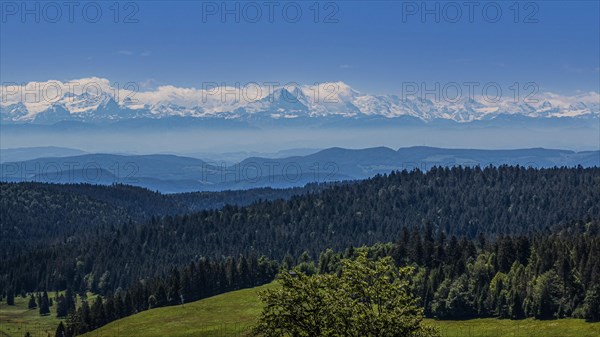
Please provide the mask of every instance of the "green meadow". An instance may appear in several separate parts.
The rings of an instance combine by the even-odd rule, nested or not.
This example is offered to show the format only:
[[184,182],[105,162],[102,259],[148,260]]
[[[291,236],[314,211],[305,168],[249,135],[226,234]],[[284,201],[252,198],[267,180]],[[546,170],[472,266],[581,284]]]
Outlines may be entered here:
[[[246,336],[261,311],[261,304],[257,297],[257,293],[262,290],[273,288],[274,284],[227,293],[180,306],[159,308],[146,311],[111,323],[83,336],[90,337],[206,337],[212,336],[223,337]],[[502,320],[489,318],[460,321],[445,321],[426,319],[427,323],[438,327],[444,337],[596,337],[600,337],[600,323],[590,323],[576,319],[567,319],[544,321],[530,319],[522,320]],[[5,302],[0,305],[0,337],[23,337],[27,331],[34,337],[42,337],[53,336],[59,320],[55,316],[56,306],[51,307],[52,315],[40,317],[37,309],[27,310],[27,300],[17,296],[15,300],[15,306],[7,306]]]
[[[0,305],[0,335],[3,337],[23,337],[27,331],[34,337],[42,337],[53,336],[57,326],[60,320],[56,318],[56,304],[50,307],[51,315],[40,316],[38,309],[28,309],[29,297],[23,298],[20,296],[15,296],[15,306],[8,306],[5,299]],[[48,296],[53,297],[53,293]]]
[[[0,304],[0,337],[22,337],[28,332],[34,337],[48,337],[48,335],[53,337],[58,324],[61,320],[56,317],[56,306],[55,293],[53,292],[48,294],[55,304],[50,307],[50,315],[40,316],[38,308],[34,309],[28,309],[29,297],[23,298],[20,296],[15,296],[15,306],[7,306],[5,298]],[[95,295],[88,293],[88,301],[94,301]],[[79,306],[81,302],[77,299],[77,305]]]
[[[261,304],[257,297],[257,292],[274,287],[273,283],[264,286],[227,293],[181,306],[154,309],[117,321],[84,336],[89,337],[201,337],[216,336],[231,337],[248,335],[249,328],[257,318],[261,310]],[[443,321],[428,319],[427,323],[439,327],[445,337],[537,337],[600,337],[600,323],[588,323],[582,320],[572,319],[567,319],[544,321],[530,319],[517,321],[492,319],[477,319],[462,321]]]

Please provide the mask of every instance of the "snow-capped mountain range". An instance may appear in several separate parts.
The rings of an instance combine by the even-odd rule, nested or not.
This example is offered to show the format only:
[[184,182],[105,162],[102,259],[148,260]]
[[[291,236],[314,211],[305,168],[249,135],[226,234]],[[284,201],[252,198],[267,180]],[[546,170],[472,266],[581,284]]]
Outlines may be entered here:
[[201,89],[160,86],[154,90],[140,91],[131,83],[123,85],[101,78],[86,78],[67,82],[53,81],[1,86],[0,116],[3,123],[22,123],[51,124],[62,121],[71,120],[94,123],[146,118],[158,119],[172,116],[242,120],[265,119],[269,120],[334,117],[353,119],[380,117],[391,118],[406,116],[417,118],[425,122],[442,119],[463,123],[481,120],[489,120],[501,115],[520,115],[533,118],[597,118],[600,114],[600,93],[590,92],[572,96],[566,96],[547,92],[538,94],[528,100],[507,97],[494,100],[481,96],[447,99],[415,95],[374,95],[362,93],[341,82],[332,82],[313,85],[262,85],[255,83],[230,87],[204,84]]

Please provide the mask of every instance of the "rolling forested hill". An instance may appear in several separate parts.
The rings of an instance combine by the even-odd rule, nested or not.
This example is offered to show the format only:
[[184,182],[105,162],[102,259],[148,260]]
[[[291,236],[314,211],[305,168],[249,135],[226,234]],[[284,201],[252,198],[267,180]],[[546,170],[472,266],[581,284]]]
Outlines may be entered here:
[[0,217],[2,221],[0,228],[0,244],[6,249],[8,245],[28,245],[40,242],[44,244],[53,243],[57,240],[64,240],[74,235],[80,236],[88,234],[95,235],[100,228],[117,226],[125,223],[146,221],[154,217],[182,214],[208,209],[217,209],[229,204],[242,206],[261,200],[286,199],[294,195],[303,194],[322,189],[325,185],[312,184],[301,188],[281,189],[264,188],[247,190],[215,192],[199,192],[175,194],[163,194],[142,188],[120,184],[109,186],[86,184],[50,184],[29,182],[31,183],[0,183]]
[[[47,235],[55,230],[69,236],[49,235],[48,243],[38,250],[26,249],[27,243],[3,249],[2,284],[20,283],[19,276],[27,270],[44,270],[25,282],[37,288],[88,278],[90,284],[98,283],[101,275],[110,275],[111,284],[126,285],[146,276],[159,274],[173,266],[183,265],[196,258],[203,256],[219,259],[226,257],[252,254],[281,260],[287,253],[294,257],[306,250],[314,256],[327,248],[339,249],[400,239],[404,228],[424,228],[427,224],[449,236],[475,238],[479,235],[494,237],[502,235],[539,233],[580,221],[600,218],[600,169],[531,169],[504,166],[497,168],[436,168],[425,173],[418,171],[402,171],[351,184],[330,187],[320,192],[292,197],[288,200],[263,201],[245,207],[233,206],[181,215],[173,215],[195,207],[211,208],[225,201],[247,203],[257,199],[239,192],[232,192],[219,195],[187,194],[168,197],[128,187],[116,187],[90,191],[97,188],[88,186],[2,185],[4,193],[15,195],[2,198],[3,203],[15,203],[3,207],[3,227],[6,232],[17,231]],[[61,197],[24,199],[22,195],[48,193],[53,190],[65,189]],[[60,223],[52,217],[52,209],[58,214],[65,203],[71,209],[70,216]],[[95,221],[105,225],[77,231],[78,226],[91,226]],[[282,196],[279,192],[268,191],[258,196]],[[147,221],[129,222],[129,218],[142,219],[155,214]],[[123,267],[135,265],[130,273],[121,273]],[[81,267],[73,274],[71,263],[76,263]],[[30,206],[41,201],[45,206]],[[41,264],[57,269],[44,269]]]
[[600,227],[600,168],[563,168],[541,169],[502,166],[481,168],[433,168],[427,171],[398,171],[365,180],[332,185],[309,185],[302,189],[237,191],[164,195],[139,188],[119,185],[108,187],[86,185],[2,184],[2,221],[3,239],[0,281],[3,297],[39,291],[69,290],[70,294],[92,292],[104,296],[68,319],[71,331],[81,333],[95,329],[115,319],[156,307],[173,305],[229,291],[269,283],[280,268],[297,265],[306,272],[335,272],[340,257],[353,255],[353,246],[374,245],[373,256],[390,255],[399,264],[411,264],[418,267],[413,290],[421,299],[426,314],[437,317],[458,318],[495,316],[521,318],[585,317],[596,320],[597,313],[590,311],[600,299],[600,288],[594,286],[600,279],[599,241]]

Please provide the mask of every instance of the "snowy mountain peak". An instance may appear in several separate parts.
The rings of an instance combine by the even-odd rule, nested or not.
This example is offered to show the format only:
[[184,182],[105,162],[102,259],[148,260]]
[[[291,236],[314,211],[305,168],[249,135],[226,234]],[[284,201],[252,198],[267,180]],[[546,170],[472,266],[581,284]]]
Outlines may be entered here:
[[599,116],[600,111],[600,94],[593,92],[572,96],[566,96],[553,93],[541,93],[535,102],[514,102],[511,97],[494,102],[472,97],[449,101],[441,101],[419,96],[400,99],[398,95],[376,95],[364,94],[341,81],[320,83],[309,85],[289,84],[276,87],[243,87],[235,86],[192,88],[182,88],[168,85],[149,91],[129,91],[118,86],[112,87],[107,79],[93,77],[66,82],[54,81],[29,83],[17,89],[1,87],[0,113],[3,122],[15,122],[51,123],[62,120],[78,120],[86,122],[113,121],[134,118],[161,118],[173,116],[209,118],[243,119],[250,118],[316,118],[334,116],[350,118],[374,117],[391,118],[408,116],[427,121],[442,119],[465,122],[494,118],[501,115],[520,115],[534,118]]

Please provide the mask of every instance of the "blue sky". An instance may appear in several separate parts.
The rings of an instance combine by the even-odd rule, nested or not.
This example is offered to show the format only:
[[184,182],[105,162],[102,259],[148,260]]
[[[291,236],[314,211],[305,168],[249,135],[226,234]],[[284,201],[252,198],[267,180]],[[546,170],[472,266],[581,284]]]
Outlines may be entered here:
[[[88,16],[83,17],[84,2],[74,9],[71,23],[67,6],[61,8],[61,18],[57,19],[55,9],[38,2],[27,3],[28,8],[40,12],[40,22],[36,23],[33,13],[22,18],[22,2],[2,2],[0,36],[0,74],[2,82],[18,82],[74,79],[93,76],[104,77],[120,83],[137,82],[144,89],[166,84],[188,87],[200,87],[202,82],[246,83],[251,82],[309,83],[331,81],[344,81],[356,89],[370,93],[394,93],[401,89],[402,82],[498,82],[503,84],[537,82],[541,90],[571,94],[579,91],[600,91],[600,10],[598,1],[541,1],[529,6],[525,3],[497,2],[487,6],[487,17],[482,11],[487,2],[477,2],[471,19],[463,1],[456,2],[463,16],[454,22],[455,8],[443,8],[444,2],[362,1],[336,2],[335,6],[320,3],[316,24],[313,2],[298,2],[287,6],[289,16],[283,17],[284,2],[276,2],[272,23],[268,18],[269,10],[262,1],[256,2],[263,16],[254,23],[254,7],[247,7],[244,15],[245,2],[240,2],[240,23],[231,14],[222,20],[222,2],[164,1],[137,2],[133,7],[125,2],[119,4],[118,17],[112,2],[98,2],[88,7]],[[432,10],[439,4],[440,22],[432,15],[421,18],[423,4]],[[291,22],[297,5],[303,10],[297,22]],[[96,23],[89,23],[94,20],[96,4],[101,8],[102,14]],[[135,10],[132,23],[122,22]],[[494,14],[496,4],[502,9],[501,16]],[[322,22],[334,11],[333,22]],[[227,2],[228,9],[235,8],[237,2]],[[528,15],[536,22],[526,23]],[[516,7],[520,13],[515,22]]]

